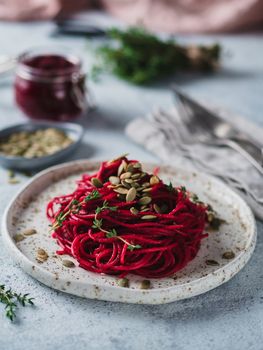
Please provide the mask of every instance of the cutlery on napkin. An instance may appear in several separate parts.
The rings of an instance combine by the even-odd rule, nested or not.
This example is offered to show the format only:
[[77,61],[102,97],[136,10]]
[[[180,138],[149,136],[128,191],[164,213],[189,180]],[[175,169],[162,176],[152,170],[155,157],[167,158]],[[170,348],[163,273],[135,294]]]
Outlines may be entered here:
[[[151,113],[145,118],[138,118],[129,123],[126,129],[126,134],[134,141],[140,144],[150,151],[158,156],[163,161],[172,165],[187,168],[191,170],[196,169],[206,172],[219,178],[228,184],[246,200],[253,210],[257,217],[263,220],[263,178],[259,171],[246,159],[240,154],[233,149],[226,147],[220,147],[209,145],[202,143],[183,143],[182,131],[184,125],[178,110],[175,106],[172,110],[166,111],[157,110]],[[248,137],[251,136],[254,141],[260,144],[262,139],[263,129],[247,120],[228,111],[222,108],[212,107],[205,103],[210,110],[218,115],[225,121],[231,120],[231,124],[238,125],[240,132],[244,132]]]

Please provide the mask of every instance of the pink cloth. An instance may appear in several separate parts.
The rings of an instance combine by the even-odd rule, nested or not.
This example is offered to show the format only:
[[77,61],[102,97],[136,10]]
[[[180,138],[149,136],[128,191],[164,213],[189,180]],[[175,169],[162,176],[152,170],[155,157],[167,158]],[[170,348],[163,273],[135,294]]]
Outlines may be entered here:
[[142,24],[147,28],[154,30],[175,33],[220,32],[229,32],[254,29],[258,28],[263,29],[263,0],[98,0],[23,0],[23,5],[21,0],[0,0],[0,19],[15,20],[45,19],[54,17],[60,14],[70,13],[93,6],[100,6],[106,9],[106,11],[130,24]]
[[252,29],[259,28],[263,28],[263,0],[100,0],[107,11],[130,24],[136,24],[141,23],[146,27],[150,29],[167,32],[174,33],[217,32],[227,32]]

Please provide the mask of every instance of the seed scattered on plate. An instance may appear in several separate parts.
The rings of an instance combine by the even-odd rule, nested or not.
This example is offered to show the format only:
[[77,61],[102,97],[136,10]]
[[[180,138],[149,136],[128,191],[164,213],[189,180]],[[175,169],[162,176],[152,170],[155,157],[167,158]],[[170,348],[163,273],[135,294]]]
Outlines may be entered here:
[[44,249],[40,248],[37,249],[37,253],[36,260],[40,263],[41,263],[45,262],[48,258],[49,257],[47,253]]
[[65,259],[63,260],[62,261],[63,266],[70,268],[71,268],[75,267],[75,263],[74,262],[70,260]]
[[10,179],[15,177],[15,175],[14,171],[10,169],[9,171],[8,169],[8,178]]
[[14,177],[13,178],[9,178],[8,181],[9,184],[16,184],[20,183],[20,180]]
[[128,288],[129,286],[129,280],[126,278],[122,278],[117,281],[118,286]]
[[14,241],[18,243],[19,242],[25,239],[24,235],[22,234],[16,234],[14,237]]
[[208,259],[210,260],[206,260],[206,264],[210,266],[219,266],[219,263],[217,261],[210,259],[212,260]]
[[150,280],[142,280],[141,282],[140,289],[149,289],[151,285],[151,284]]
[[34,229],[27,229],[22,232],[24,236],[30,236],[35,234],[38,232]]
[[235,253],[232,251],[226,251],[226,252],[222,254],[222,258],[227,260],[231,260],[231,259],[235,258]]

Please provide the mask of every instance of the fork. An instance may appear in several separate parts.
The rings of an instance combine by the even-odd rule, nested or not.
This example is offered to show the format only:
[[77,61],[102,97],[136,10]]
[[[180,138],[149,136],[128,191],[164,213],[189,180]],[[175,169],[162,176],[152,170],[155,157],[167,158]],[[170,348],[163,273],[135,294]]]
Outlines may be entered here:
[[185,130],[184,137],[185,135],[185,143],[191,144],[196,143],[200,143],[212,146],[223,147],[227,147],[232,149],[239,153],[255,167],[262,176],[263,174],[263,146],[254,140],[250,139],[243,133],[226,121],[225,121],[213,113],[207,110],[182,92],[175,85],[173,88],[179,103],[179,116],[183,125]]
[[259,204],[263,204],[263,198],[258,197],[249,189],[247,185],[239,180],[228,174],[223,173],[218,171],[211,167],[199,157],[191,152],[191,144],[186,144],[185,141],[189,139],[189,134],[186,129],[179,116],[178,113],[171,113],[161,110],[156,110],[152,115],[153,121],[165,137],[166,142],[166,146],[171,153],[175,149],[179,150],[181,155],[186,158],[193,162],[198,168],[209,173],[210,174],[222,179],[225,182],[240,190]]

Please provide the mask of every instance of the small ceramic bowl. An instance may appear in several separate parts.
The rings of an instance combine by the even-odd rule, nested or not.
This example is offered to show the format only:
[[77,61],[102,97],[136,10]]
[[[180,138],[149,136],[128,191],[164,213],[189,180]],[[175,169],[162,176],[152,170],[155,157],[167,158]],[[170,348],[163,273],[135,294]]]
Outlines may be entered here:
[[82,126],[72,123],[65,123],[43,122],[28,122],[30,123],[17,124],[0,130],[0,140],[7,137],[13,133],[17,132],[26,131],[35,131],[41,129],[51,128],[55,128],[60,130],[66,133],[73,141],[69,146],[55,153],[50,155],[37,158],[33,158],[29,159],[23,157],[17,156],[8,156],[0,153],[0,164],[5,167],[10,169],[25,170],[32,170],[44,168],[57,163],[73,153],[79,145],[82,139],[84,131]]

